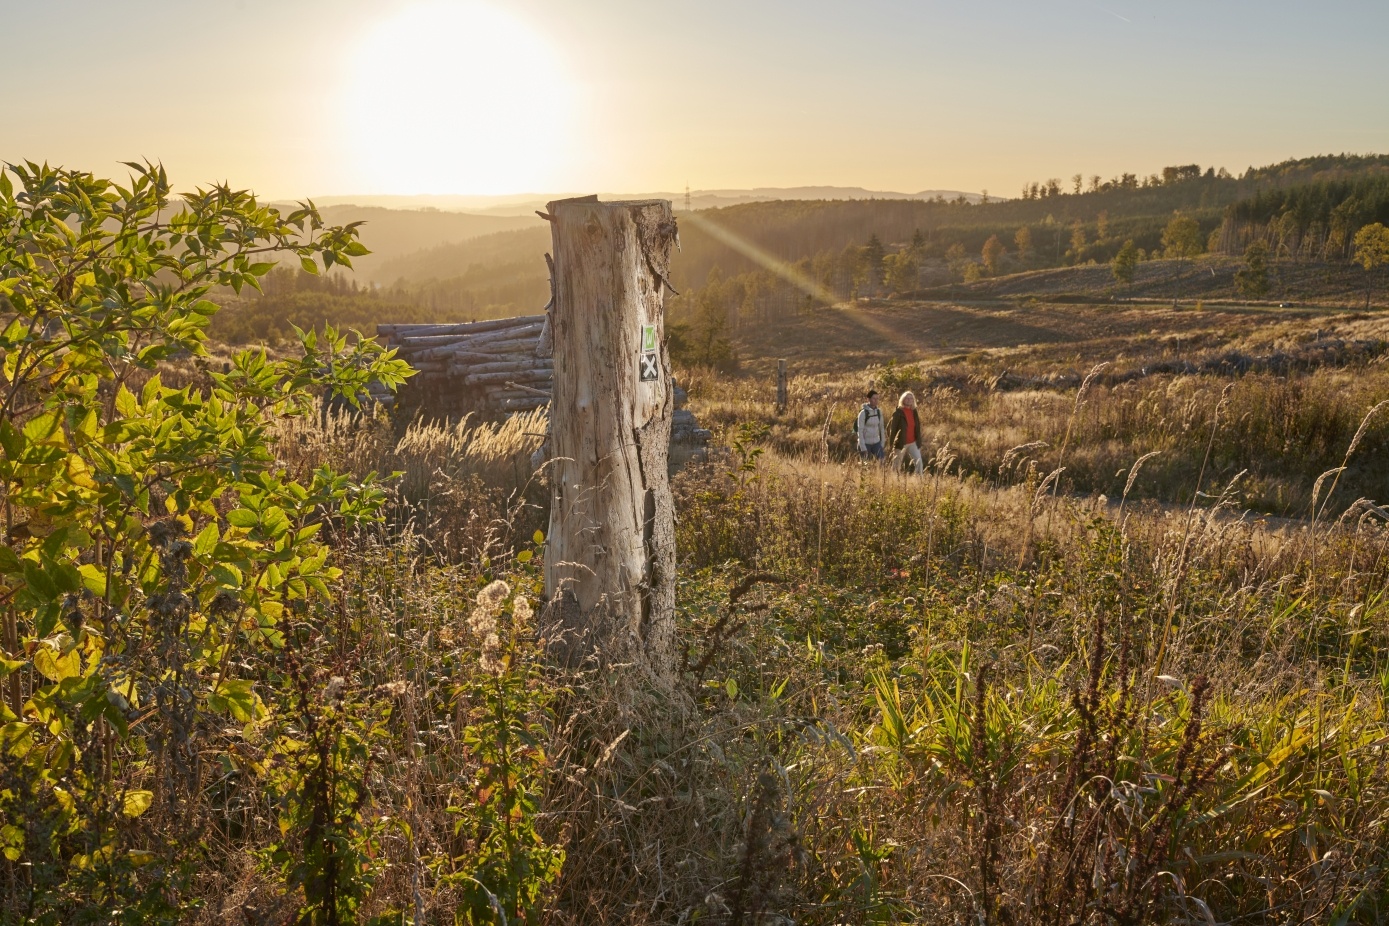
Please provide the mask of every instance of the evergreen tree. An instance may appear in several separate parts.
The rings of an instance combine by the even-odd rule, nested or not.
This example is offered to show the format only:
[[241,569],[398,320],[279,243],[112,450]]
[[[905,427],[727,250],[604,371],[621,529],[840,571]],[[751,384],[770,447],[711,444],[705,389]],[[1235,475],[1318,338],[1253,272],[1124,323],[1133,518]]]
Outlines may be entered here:
[[883,262],[885,255],[885,249],[877,234],[872,234],[864,252],[864,257],[869,279],[873,285],[881,285],[883,278]]
[[1256,240],[1247,247],[1244,255],[1245,267],[1236,272],[1235,279],[1236,285],[1241,294],[1249,298],[1260,298],[1267,293],[1269,286],[1267,266],[1268,247],[1262,240]]

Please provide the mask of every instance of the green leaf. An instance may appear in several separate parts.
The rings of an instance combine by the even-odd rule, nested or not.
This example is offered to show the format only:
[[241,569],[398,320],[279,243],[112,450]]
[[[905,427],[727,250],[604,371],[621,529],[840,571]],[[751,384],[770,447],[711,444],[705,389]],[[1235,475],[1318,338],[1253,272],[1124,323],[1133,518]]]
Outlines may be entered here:
[[250,680],[240,679],[223,681],[208,697],[208,705],[210,709],[228,713],[235,719],[242,722],[249,722],[265,715],[264,705],[254,691]]
[[[195,556],[204,557],[212,554],[220,538],[220,530],[215,522],[211,522],[198,534],[193,543],[193,551]],[[237,508],[233,513],[242,510]]]
[[61,415],[59,411],[53,410],[34,417],[24,424],[23,431],[25,437],[29,443],[44,446],[66,447],[66,438],[61,429]]
[[82,585],[93,594],[99,597],[105,596],[107,586],[105,573],[98,567],[92,564],[84,564],[79,567],[78,571],[82,578]]
[[538,545],[544,543],[545,538],[544,531],[537,529],[534,533],[532,539],[534,543]]
[[164,394],[164,388],[162,384],[160,375],[157,373],[145,383],[141,393],[141,403],[147,407],[161,398]]
[[153,792],[146,790],[132,790],[125,793],[122,810],[124,815],[132,818],[140,816],[149,809],[153,801]]
[[75,429],[75,433],[81,438],[81,443],[86,443],[94,440],[97,434],[98,424],[98,417],[95,409],[88,409],[87,413],[80,421]]
[[246,529],[254,528],[260,522],[260,517],[258,513],[244,508],[240,508],[231,510],[226,516],[229,524],[236,527]]
[[271,506],[261,513],[260,522],[264,531],[269,537],[278,538],[288,531],[290,524],[288,517],[283,510],[277,506]]
[[23,454],[26,444],[25,439],[21,433],[13,427],[9,420],[0,421],[0,446],[9,460],[18,460]]
[[301,268],[307,273],[318,275],[318,268],[312,258],[306,256],[301,258]]
[[43,604],[37,611],[34,617],[35,635],[42,638],[52,633],[59,623],[61,612],[58,601],[50,601]]
[[32,560],[25,559],[22,564],[25,581],[30,591],[41,601],[50,601],[58,595],[58,589],[52,580],[44,571],[40,565]]
[[516,554],[516,561],[521,564],[529,563],[533,557],[533,552],[529,550],[523,550]]
[[244,580],[243,571],[237,566],[230,563],[219,563],[212,567],[211,574],[214,580],[220,585],[233,588],[240,588]]
[[83,587],[83,577],[77,568],[68,563],[56,562],[46,559],[44,563],[44,572],[49,576],[59,594],[73,594]]
[[117,392],[115,403],[115,409],[122,417],[131,418],[139,416],[141,411],[138,400],[132,392],[122,384]]

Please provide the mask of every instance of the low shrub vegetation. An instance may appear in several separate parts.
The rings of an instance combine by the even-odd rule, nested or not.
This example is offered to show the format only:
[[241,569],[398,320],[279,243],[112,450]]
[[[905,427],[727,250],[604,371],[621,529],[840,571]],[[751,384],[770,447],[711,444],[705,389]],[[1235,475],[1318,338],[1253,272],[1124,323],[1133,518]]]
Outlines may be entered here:
[[720,445],[676,475],[681,670],[670,688],[635,687],[621,666],[567,670],[548,664],[538,634],[547,490],[528,462],[545,434],[544,411],[498,423],[393,422],[377,409],[336,410],[371,379],[397,385],[409,371],[369,340],[310,331],[286,355],[249,351],[213,357],[204,336],[217,288],[253,287],[277,257],[333,266],[360,253],[351,229],[323,228],[311,206],[284,215],[222,186],[171,203],[161,169],[137,166],[128,186],[32,165],[9,172],[0,188],[4,398],[0,416],[6,528],[0,559],[5,624],[0,675],[0,922],[589,923],[1376,923],[1386,918],[1389,528],[1379,504],[1386,390],[1373,358],[1283,372],[1125,374],[1152,361],[1134,354],[1086,377],[1073,356],[1010,367],[1047,384],[1001,389],[993,359],[875,369],[878,387],[917,389],[933,432],[923,475],[846,462],[845,436],[862,374],[796,377],[788,413],[772,415],[753,381],[694,369],[682,376],[696,413],[719,429]]

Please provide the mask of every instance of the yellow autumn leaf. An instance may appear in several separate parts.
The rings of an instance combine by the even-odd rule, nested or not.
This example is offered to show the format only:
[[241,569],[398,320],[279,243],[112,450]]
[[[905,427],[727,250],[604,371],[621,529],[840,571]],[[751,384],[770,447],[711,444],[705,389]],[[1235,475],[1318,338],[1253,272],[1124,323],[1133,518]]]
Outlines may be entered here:
[[123,813],[129,817],[138,817],[148,810],[153,800],[153,792],[146,790],[133,790],[125,793],[123,805]]
[[43,676],[53,682],[60,682],[65,679],[79,674],[81,670],[81,660],[80,655],[75,648],[61,654],[47,645],[38,647],[33,656],[34,666]]

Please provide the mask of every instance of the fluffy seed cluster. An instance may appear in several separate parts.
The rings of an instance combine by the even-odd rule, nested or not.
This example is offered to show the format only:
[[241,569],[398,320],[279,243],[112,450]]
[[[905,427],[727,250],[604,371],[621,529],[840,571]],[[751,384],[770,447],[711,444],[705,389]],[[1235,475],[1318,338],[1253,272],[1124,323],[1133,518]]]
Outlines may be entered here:
[[[510,585],[501,580],[495,580],[483,588],[477,595],[476,605],[468,621],[471,631],[483,637],[479,664],[484,671],[499,676],[505,669],[497,619],[511,591]],[[517,608],[521,606],[523,599],[518,599]]]
[[497,618],[511,590],[509,585],[501,580],[495,580],[483,588],[477,595],[475,607],[470,616],[468,623],[470,630],[479,635],[485,637],[489,634],[495,634],[497,626]]
[[483,671],[493,675],[500,676],[505,668],[502,646],[498,634],[490,633],[484,638],[481,654],[479,660],[479,664]]

